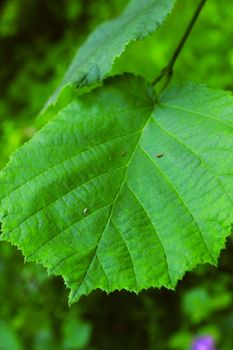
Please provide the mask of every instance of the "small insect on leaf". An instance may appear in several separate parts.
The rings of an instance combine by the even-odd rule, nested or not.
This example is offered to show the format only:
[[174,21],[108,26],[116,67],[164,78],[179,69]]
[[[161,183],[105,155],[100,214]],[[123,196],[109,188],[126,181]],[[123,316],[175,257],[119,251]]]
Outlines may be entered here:
[[159,153],[157,154],[156,155],[157,158],[162,158],[164,155],[164,153]]
[[89,209],[87,208],[86,207],[83,211],[83,214],[86,215],[87,214]]

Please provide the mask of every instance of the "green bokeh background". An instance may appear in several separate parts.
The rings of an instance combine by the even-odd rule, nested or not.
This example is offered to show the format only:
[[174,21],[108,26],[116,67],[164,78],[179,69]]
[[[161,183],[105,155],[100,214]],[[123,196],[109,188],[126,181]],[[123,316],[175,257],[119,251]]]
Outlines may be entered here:
[[[61,278],[48,277],[46,271],[41,267],[34,264],[24,264],[22,254],[5,242],[0,244],[0,350],[142,350],[189,350],[192,338],[202,334],[212,335],[216,341],[218,350],[233,350],[233,269],[232,265],[233,245],[231,237],[227,243],[227,248],[221,255],[219,267],[201,266],[186,275],[183,281],[179,283],[176,292],[163,289],[144,291],[138,296],[124,292],[116,292],[109,295],[97,291],[69,308],[67,304],[67,292]],[[27,140],[36,132],[35,118],[60,81],[78,46],[82,44],[88,34],[101,22],[118,15],[127,2],[126,0],[2,0],[0,6],[0,168],[4,166],[13,150]],[[233,90],[233,11],[232,0],[208,0],[206,5],[176,64],[173,82],[191,80],[204,83],[213,88]],[[143,41],[130,44],[122,57],[117,60],[113,69],[113,73],[131,72],[142,75],[151,82],[168,61],[188,23],[197,4],[197,0],[177,0],[175,10],[157,32]]]

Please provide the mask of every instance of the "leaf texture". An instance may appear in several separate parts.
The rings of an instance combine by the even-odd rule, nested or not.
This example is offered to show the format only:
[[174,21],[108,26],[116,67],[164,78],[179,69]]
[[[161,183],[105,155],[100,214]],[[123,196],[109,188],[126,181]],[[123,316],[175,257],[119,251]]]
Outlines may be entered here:
[[186,271],[201,263],[216,263],[226,238],[230,233],[233,215],[233,99],[229,93],[211,90],[203,86],[192,84],[169,88],[157,102],[152,89],[143,79],[126,75],[105,80],[104,86],[77,98],[62,110],[27,143],[18,149],[3,172],[0,180],[3,229],[2,238],[19,247],[28,261],[36,261],[47,267],[52,274],[62,275],[67,286],[71,288],[70,303],[98,288],[109,292],[122,289],[138,292],[145,288],[165,286],[172,289]]
[[61,84],[55,92],[51,99],[48,101],[47,106],[55,101],[62,88],[67,84],[81,87],[101,82],[112,69],[115,59],[121,55],[127,45],[132,41],[143,39],[154,31],[161,25],[168,14],[172,9],[175,0],[131,0],[122,15],[99,26],[89,37],[82,47],[78,51],[73,60]]

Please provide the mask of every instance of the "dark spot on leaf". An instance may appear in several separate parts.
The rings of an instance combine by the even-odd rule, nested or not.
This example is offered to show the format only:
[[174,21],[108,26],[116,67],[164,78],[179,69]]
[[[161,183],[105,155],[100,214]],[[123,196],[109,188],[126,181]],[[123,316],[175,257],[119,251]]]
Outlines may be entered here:
[[164,153],[159,153],[157,154],[156,155],[157,158],[162,158],[164,155]]
[[124,151],[121,153],[122,158],[123,157],[125,157],[127,153]]

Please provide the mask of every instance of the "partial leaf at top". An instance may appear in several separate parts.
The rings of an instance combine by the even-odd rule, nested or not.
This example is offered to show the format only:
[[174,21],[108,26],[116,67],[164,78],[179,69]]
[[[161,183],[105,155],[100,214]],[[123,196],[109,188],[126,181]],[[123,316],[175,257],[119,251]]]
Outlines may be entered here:
[[2,174],[0,182],[1,210],[3,225],[2,237],[20,248],[28,260],[39,262],[48,268],[51,273],[62,275],[71,292],[71,302],[97,288],[110,292],[119,288],[137,292],[145,288],[165,286],[172,289],[185,272],[199,263],[209,262],[215,264],[233,222],[233,102],[231,94],[210,90],[200,85],[190,84],[168,89],[158,103],[155,99],[152,88],[141,79],[126,75],[107,80],[103,86],[90,93],[77,98],[67,106],[27,143],[16,152]]
[[121,55],[127,45],[132,41],[142,39],[152,33],[160,25],[171,10],[175,0],[131,0],[122,15],[99,26],[89,37],[82,47],[78,51],[65,76],[61,84],[48,102],[47,106],[55,100],[63,87],[68,84],[81,87],[102,81],[105,76],[111,71],[115,59]]

